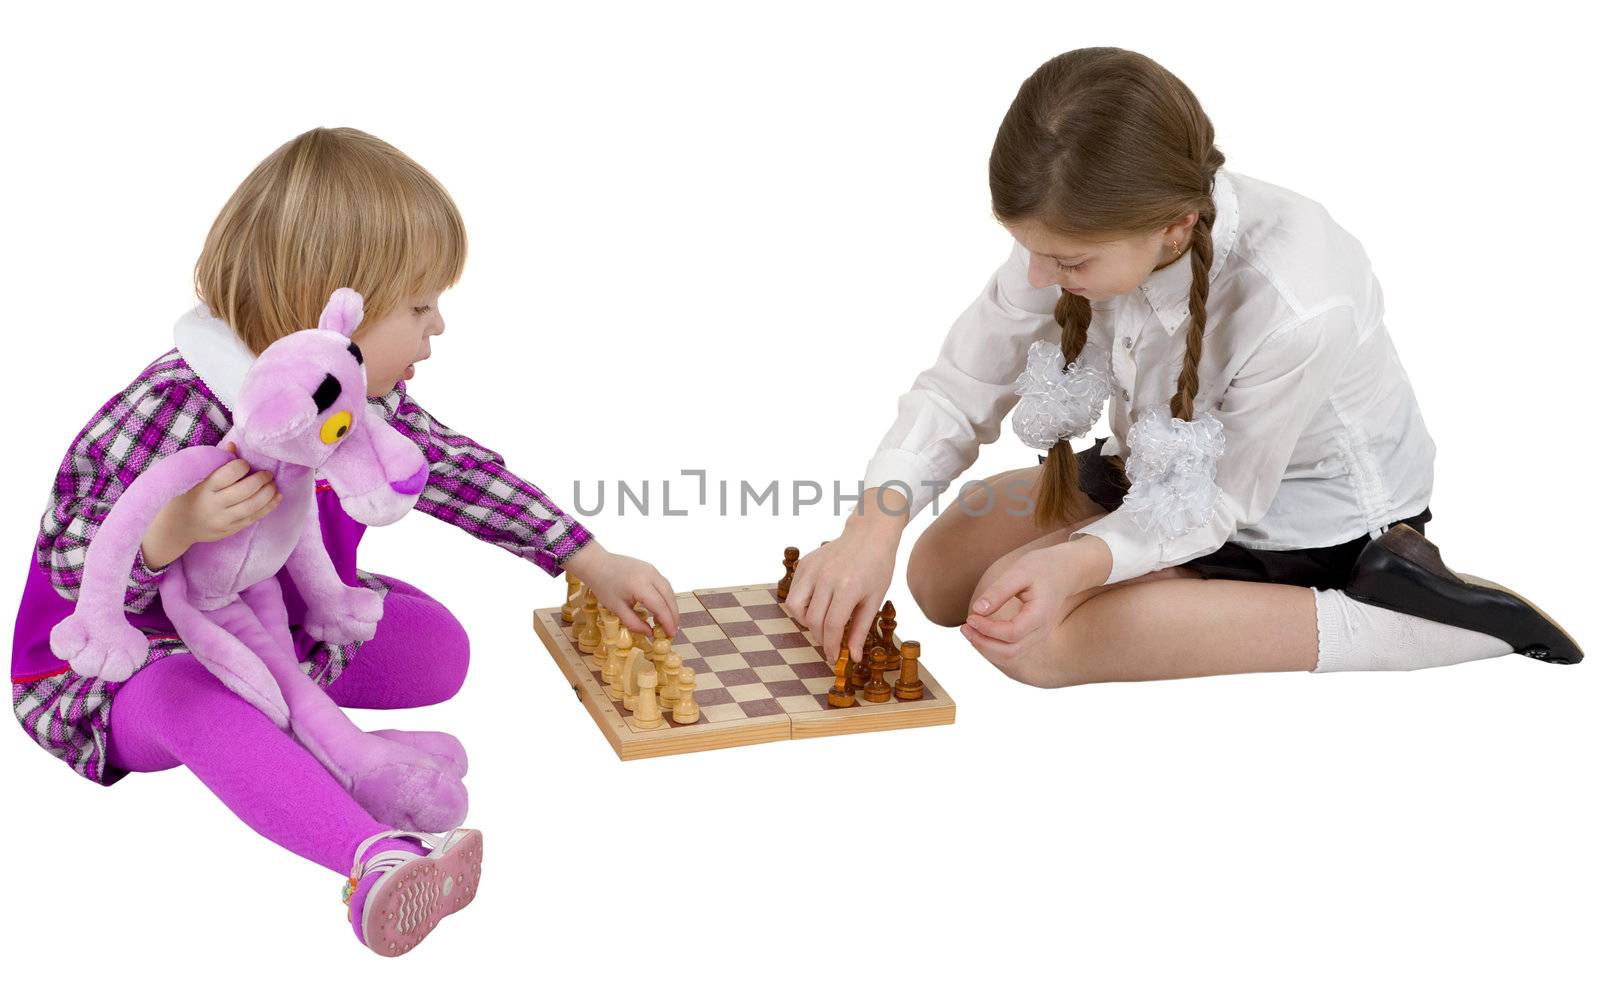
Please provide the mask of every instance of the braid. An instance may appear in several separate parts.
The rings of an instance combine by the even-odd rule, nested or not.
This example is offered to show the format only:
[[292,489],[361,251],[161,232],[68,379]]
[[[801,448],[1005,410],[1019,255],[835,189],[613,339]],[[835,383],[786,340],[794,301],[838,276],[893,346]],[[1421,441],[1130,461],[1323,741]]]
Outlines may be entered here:
[[1212,251],[1211,228],[1215,213],[1215,206],[1208,201],[1193,229],[1190,248],[1191,284],[1189,303],[1190,325],[1187,335],[1184,363],[1170,407],[1171,416],[1188,421],[1193,418],[1193,399],[1198,386],[1198,366],[1202,351],[1202,341],[1206,325]]
[[[1096,47],[1071,50],[1048,60],[1024,81],[1001,123],[989,159],[989,186],[994,216],[1009,227],[1029,222],[1056,236],[1095,240],[1163,232],[1195,213],[1189,256],[1192,277],[1184,358],[1169,405],[1173,419],[1193,420],[1205,332],[1217,209],[1211,193],[1225,157],[1215,144],[1215,131],[1200,102],[1182,81],[1147,56],[1117,48]],[[1068,440],[1054,444],[1044,459],[1034,515],[1039,527],[1050,530],[1094,510],[1078,487],[1076,459]],[[1055,305],[1063,355],[1069,363],[1079,358],[1087,341],[1093,307],[1083,296],[1066,293]],[[1104,457],[1106,466],[1127,476],[1119,457]]]
[[[1041,474],[1040,490],[1035,509],[1035,523],[1042,528],[1053,528],[1085,513],[1085,497],[1078,487],[1077,462],[1069,440],[1063,439],[1048,451]],[[1078,359],[1086,345],[1092,314],[1091,303],[1083,296],[1063,292],[1055,308],[1054,316],[1061,329],[1061,348],[1067,364]]]

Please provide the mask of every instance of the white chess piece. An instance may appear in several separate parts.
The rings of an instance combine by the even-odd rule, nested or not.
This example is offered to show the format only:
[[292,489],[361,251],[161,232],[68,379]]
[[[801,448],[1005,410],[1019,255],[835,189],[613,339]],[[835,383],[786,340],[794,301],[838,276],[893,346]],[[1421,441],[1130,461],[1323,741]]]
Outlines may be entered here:
[[582,607],[584,596],[584,588],[576,576],[567,571],[566,575],[566,598],[561,608],[560,615],[562,623],[569,624],[574,622]]
[[581,612],[581,625],[578,630],[576,638],[580,652],[592,663],[592,657],[600,642],[600,629],[598,621],[598,603],[592,591],[585,591],[584,603]]
[[682,693],[679,678],[679,674],[682,668],[682,660],[675,650],[669,650],[660,665],[662,683],[660,695],[662,706],[669,710],[674,709]]
[[653,665],[646,663],[638,671],[636,680],[637,688],[635,710],[633,724],[636,729],[651,730],[666,726],[657,701],[656,690],[658,677]]
[[623,685],[621,675],[627,657],[632,650],[631,635],[627,629],[619,627],[616,637],[611,640],[607,662],[602,671],[602,677],[608,697],[614,701],[623,698]]
[[682,693],[673,711],[673,719],[677,724],[686,725],[697,722],[702,714],[694,698],[695,670],[685,667],[679,670],[679,683]]
[[639,678],[643,669],[653,669],[653,665],[646,654],[639,647],[631,647],[622,661],[616,684],[625,709],[629,711],[635,710],[639,691]]

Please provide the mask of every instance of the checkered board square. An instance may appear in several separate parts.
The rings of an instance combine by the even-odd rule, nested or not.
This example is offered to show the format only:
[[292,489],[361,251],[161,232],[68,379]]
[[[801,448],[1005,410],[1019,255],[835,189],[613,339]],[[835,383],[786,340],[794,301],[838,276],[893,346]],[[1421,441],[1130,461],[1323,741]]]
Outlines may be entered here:
[[953,723],[956,705],[922,665],[919,676],[925,685],[924,697],[910,702],[865,703],[841,710],[827,705],[826,696],[834,681],[833,672],[809,630],[792,621],[778,604],[774,584],[702,590],[678,595],[679,629],[672,646],[696,675],[696,700],[703,714],[697,723],[682,726],[666,716],[667,727],[643,731],[632,725],[632,713],[608,695],[597,663],[577,650],[575,627],[561,622],[559,606],[534,612],[537,633],[621,759],[629,759],[787,739]]

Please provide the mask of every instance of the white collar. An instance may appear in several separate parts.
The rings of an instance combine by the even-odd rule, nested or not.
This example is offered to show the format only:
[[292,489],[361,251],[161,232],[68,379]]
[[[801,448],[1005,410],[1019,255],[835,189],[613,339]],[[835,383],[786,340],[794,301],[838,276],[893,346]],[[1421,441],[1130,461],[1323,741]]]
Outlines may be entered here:
[[174,327],[174,340],[180,354],[184,360],[231,413],[246,373],[256,357],[225,321],[213,315],[205,304],[201,303],[178,319]]
[[[1163,328],[1171,335],[1188,319],[1190,290],[1192,283],[1191,263],[1189,258],[1182,258],[1154,272],[1139,286],[1139,290],[1150,304]],[[1216,213],[1212,226],[1213,259],[1209,271],[1209,280],[1214,283],[1237,238],[1240,221],[1238,201],[1234,186],[1225,169],[1220,169],[1215,173],[1212,192]]]

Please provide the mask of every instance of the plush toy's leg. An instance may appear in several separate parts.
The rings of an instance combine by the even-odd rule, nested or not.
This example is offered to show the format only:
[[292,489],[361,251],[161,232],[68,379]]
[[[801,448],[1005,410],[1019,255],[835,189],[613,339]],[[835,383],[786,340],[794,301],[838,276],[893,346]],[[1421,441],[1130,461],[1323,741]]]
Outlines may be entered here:
[[[449,733],[389,729],[372,731],[372,735],[406,746],[434,757],[438,763],[459,778],[467,772],[467,754],[462,744]],[[250,587],[242,594],[278,646],[286,652],[298,655],[290,627],[280,585],[275,578],[269,582]],[[358,651],[358,655],[367,655],[367,643]],[[380,629],[386,625],[380,621]]]
[[449,733],[433,731],[411,731],[396,729],[370,730],[371,735],[401,744],[432,756],[442,767],[446,767],[459,778],[464,778],[468,768],[468,760],[466,750],[459,740]]
[[222,627],[209,615],[196,609],[188,600],[186,580],[181,560],[171,566],[162,581],[160,592],[163,608],[181,638],[199,661],[229,688],[265,714],[280,728],[288,727],[289,710],[277,682],[259,655],[246,643]]
[[250,605],[263,606],[269,619],[277,612],[265,595],[276,594],[281,607],[281,591],[274,579],[251,588],[240,603],[216,612],[218,623],[258,649],[288,702],[291,729],[298,740],[344,784],[359,803],[378,820],[400,829],[440,832],[457,827],[465,818],[468,796],[458,776],[442,767],[433,756],[358,729],[326,694],[301,671],[296,654],[280,647],[281,637],[268,632]]

